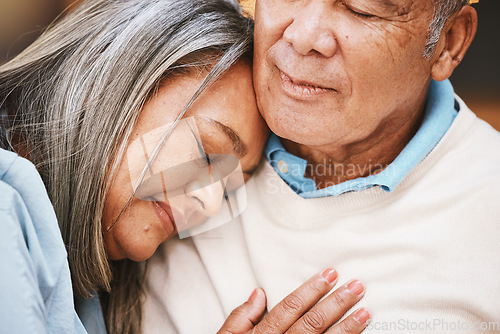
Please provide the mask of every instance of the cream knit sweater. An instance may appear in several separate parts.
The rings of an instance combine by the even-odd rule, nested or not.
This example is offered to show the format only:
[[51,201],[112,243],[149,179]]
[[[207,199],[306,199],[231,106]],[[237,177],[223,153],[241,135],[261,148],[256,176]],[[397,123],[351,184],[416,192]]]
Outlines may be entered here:
[[359,304],[370,308],[374,320],[365,333],[500,333],[500,134],[475,116],[458,97],[460,111],[450,129],[433,151],[413,170],[393,192],[386,192],[377,187],[334,197],[303,199],[290,189],[265,160],[246,186],[248,205],[242,216],[236,221],[188,240],[172,240],[163,245],[149,262],[146,286],[144,333],[215,333],[231,310],[246,300],[255,287],[263,287],[267,293],[269,309],[313,274],[330,265],[338,270],[341,284],[356,277],[365,283],[368,292]]

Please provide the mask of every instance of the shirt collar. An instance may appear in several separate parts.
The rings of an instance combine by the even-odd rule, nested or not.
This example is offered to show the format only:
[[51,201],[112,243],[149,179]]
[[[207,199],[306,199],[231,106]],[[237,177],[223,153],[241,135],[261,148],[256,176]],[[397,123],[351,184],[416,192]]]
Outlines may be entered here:
[[280,141],[279,137],[277,136],[273,133],[271,133],[268,139],[264,149],[265,155],[269,162],[270,160],[271,162],[273,153],[278,151],[285,152],[287,152],[286,151],[284,147]]
[[351,191],[360,191],[375,186],[379,186],[386,191],[393,191],[410,172],[434,149],[451,125],[457,114],[455,107],[454,93],[453,88],[449,80],[439,82],[431,81],[427,98],[426,109],[422,123],[418,131],[394,161],[381,172],[370,176],[358,178],[318,190],[313,180],[304,176],[307,165],[307,161],[287,152],[276,135],[272,133],[265,147],[265,154],[269,162],[284,181],[288,183],[291,188],[304,198],[313,198],[339,195]]

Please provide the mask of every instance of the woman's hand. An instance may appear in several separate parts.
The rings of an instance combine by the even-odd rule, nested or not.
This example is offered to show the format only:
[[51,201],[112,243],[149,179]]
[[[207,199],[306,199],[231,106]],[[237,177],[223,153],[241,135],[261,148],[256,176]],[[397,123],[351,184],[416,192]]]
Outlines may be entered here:
[[337,289],[323,300],[317,302],[330,291],[337,282],[337,272],[331,268],[327,268],[322,272],[315,275],[279,303],[259,322],[265,310],[266,304],[265,292],[261,289],[255,289],[248,301],[234,310],[227,319],[218,334],[280,334],[284,333],[291,334],[314,334],[318,333],[337,334],[359,334],[365,329],[371,316],[367,310],[362,308],[351,314],[339,323],[332,327],[331,326],[340,320],[348,310],[358,302],[364,294],[364,285],[355,279]]

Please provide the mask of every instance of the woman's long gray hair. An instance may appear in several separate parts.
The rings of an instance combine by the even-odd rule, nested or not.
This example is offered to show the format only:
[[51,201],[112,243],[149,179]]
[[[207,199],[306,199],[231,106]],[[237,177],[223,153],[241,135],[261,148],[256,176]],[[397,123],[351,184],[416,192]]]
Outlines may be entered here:
[[[239,59],[251,52],[253,23],[241,15],[238,7],[225,0],[91,0],[85,2],[53,25],[34,43],[15,59],[0,68],[0,107],[2,119],[1,140],[3,146],[24,155],[36,164],[46,185],[59,221],[64,241],[67,245],[75,296],[89,296],[91,291],[120,291],[112,285],[117,276],[122,278],[122,293],[128,292],[137,303],[138,297],[129,289],[133,284],[140,290],[140,275],[134,280],[135,265],[128,262],[118,269],[108,261],[104,246],[101,222],[105,197],[121,162],[130,135],[145,101],[161,80],[173,72],[192,67],[207,67],[211,71],[197,93],[179,116],[187,109],[201,91],[216,80]],[[140,305],[124,306],[122,301],[113,306],[114,312],[108,312],[108,327],[114,332],[138,332],[137,324],[120,324],[126,317],[131,323],[138,320],[131,316]]]

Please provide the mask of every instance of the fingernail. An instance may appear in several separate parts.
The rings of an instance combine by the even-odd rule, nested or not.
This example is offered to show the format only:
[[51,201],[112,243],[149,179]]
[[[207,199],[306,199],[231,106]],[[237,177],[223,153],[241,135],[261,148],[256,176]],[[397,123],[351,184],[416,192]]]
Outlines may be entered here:
[[336,279],[338,276],[338,275],[335,269],[331,268],[328,268],[323,271],[322,276],[328,283],[333,283]]
[[353,280],[347,285],[347,289],[352,293],[359,296],[360,295],[363,293],[364,289],[364,287],[362,283],[358,280]]
[[257,296],[258,292],[257,289],[254,289],[252,293],[248,299],[248,302],[253,302]]
[[362,324],[366,324],[370,319],[371,318],[370,313],[364,308],[360,308],[362,309],[358,309],[353,315],[353,318],[358,322]]

